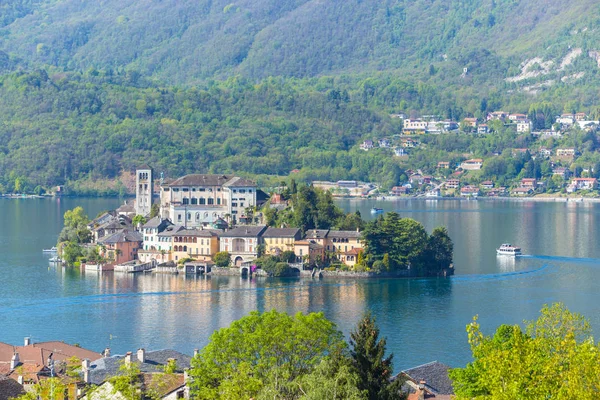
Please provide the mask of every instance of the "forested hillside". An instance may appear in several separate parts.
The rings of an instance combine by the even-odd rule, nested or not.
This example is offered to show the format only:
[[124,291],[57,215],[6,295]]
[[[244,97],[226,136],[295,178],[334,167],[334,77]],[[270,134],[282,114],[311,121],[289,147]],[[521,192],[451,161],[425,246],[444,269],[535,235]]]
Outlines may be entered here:
[[187,84],[205,79],[240,74],[248,77],[287,76],[304,77],[344,72],[369,72],[381,70],[396,70],[427,76],[430,64],[445,74],[444,80],[456,80],[466,66],[473,75],[496,81],[519,74],[519,64],[535,57],[558,60],[566,55],[570,47],[581,48],[586,57],[589,51],[600,50],[600,3],[594,0],[574,0],[567,5],[561,0],[329,0],[181,0],[175,1],[129,0],[84,1],[78,0],[4,0],[0,6],[1,26],[0,48],[24,65],[47,64],[70,69],[87,69],[128,68],[170,83]]
[[[388,188],[398,183],[406,164],[393,157],[357,150],[361,140],[390,137],[401,132],[400,121],[389,117],[390,113],[438,115],[456,120],[469,116],[481,117],[496,109],[525,113],[539,107],[554,113],[583,111],[597,116],[600,99],[600,3],[593,0],[573,0],[568,7],[558,0],[486,0],[482,1],[400,0],[226,0],[104,0],[7,0],[0,3],[0,191],[31,191],[35,186],[76,185],[114,178],[144,162],[171,177],[190,172],[231,172],[249,175],[286,175],[299,168],[298,179],[353,179],[375,181]],[[478,153],[494,151],[491,144],[466,144],[462,150]],[[431,161],[439,148],[421,158]]]

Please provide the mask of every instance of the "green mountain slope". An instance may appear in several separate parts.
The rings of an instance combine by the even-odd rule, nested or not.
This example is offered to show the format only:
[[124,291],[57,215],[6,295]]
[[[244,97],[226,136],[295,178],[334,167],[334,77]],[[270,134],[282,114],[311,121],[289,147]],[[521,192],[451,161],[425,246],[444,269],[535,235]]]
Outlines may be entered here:
[[[367,72],[379,70],[396,70],[413,73],[425,73],[429,64],[451,70],[471,66],[472,74],[482,69],[489,79],[489,69],[499,72],[491,76],[500,82],[511,67],[516,69],[522,61],[536,57],[565,57],[569,47],[581,47],[586,54],[600,47],[600,3],[594,0],[574,0],[567,5],[561,0],[485,0],[481,1],[405,0],[217,0],[140,1],[128,0],[85,1],[74,0],[7,1],[16,7],[0,10],[5,22],[0,41],[0,49],[27,64],[43,63],[73,69],[127,67],[172,83],[188,83],[210,78],[239,74],[250,77],[283,76],[303,77],[344,72]],[[484,55],[473,62],[473,54]]]

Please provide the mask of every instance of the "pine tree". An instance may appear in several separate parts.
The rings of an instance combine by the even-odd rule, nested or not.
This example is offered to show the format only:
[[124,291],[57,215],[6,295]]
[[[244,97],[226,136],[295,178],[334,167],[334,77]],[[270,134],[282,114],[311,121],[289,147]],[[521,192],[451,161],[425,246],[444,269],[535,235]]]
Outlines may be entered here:
[[386,338],[379,338],[379,329],[376,324],[375,319],[370,312],[364,315],[354,331],[350,334],[351,355],[353,362],[355,368],[360,377],[359,389],[367,391],[369,400],[379,400],[404,399],[407,397],[399,391],[403,382],[400,378],[391,382],[393,367],[393,353],[386,357]]

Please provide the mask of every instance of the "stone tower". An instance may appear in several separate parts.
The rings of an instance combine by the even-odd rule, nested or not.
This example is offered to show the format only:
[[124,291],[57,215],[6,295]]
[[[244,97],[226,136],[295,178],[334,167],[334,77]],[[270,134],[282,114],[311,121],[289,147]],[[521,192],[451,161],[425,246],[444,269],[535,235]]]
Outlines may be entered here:
[[136,202],[135,206],[136,214],[145,216],[150,215],[153,197],[153,172],[152,168],[146,165],[143,165],[136,170]]

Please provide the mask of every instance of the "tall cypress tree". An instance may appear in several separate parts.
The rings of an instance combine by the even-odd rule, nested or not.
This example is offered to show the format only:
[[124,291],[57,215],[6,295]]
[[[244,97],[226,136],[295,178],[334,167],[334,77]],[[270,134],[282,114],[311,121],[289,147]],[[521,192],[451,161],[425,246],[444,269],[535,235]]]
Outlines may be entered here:
[[393,353],[386,357],[386,338],[379,338],[379,329],[374,318],[370,312],[364,315],[354,331],[350,334],[351,355],[353,362],[355,368],[360,377],[359,389],[367,391],[369,400],[388,400],[405,399],[406,395],[400,392],[400,388],[403,382],[400,378],[391,382],[393,367]]

